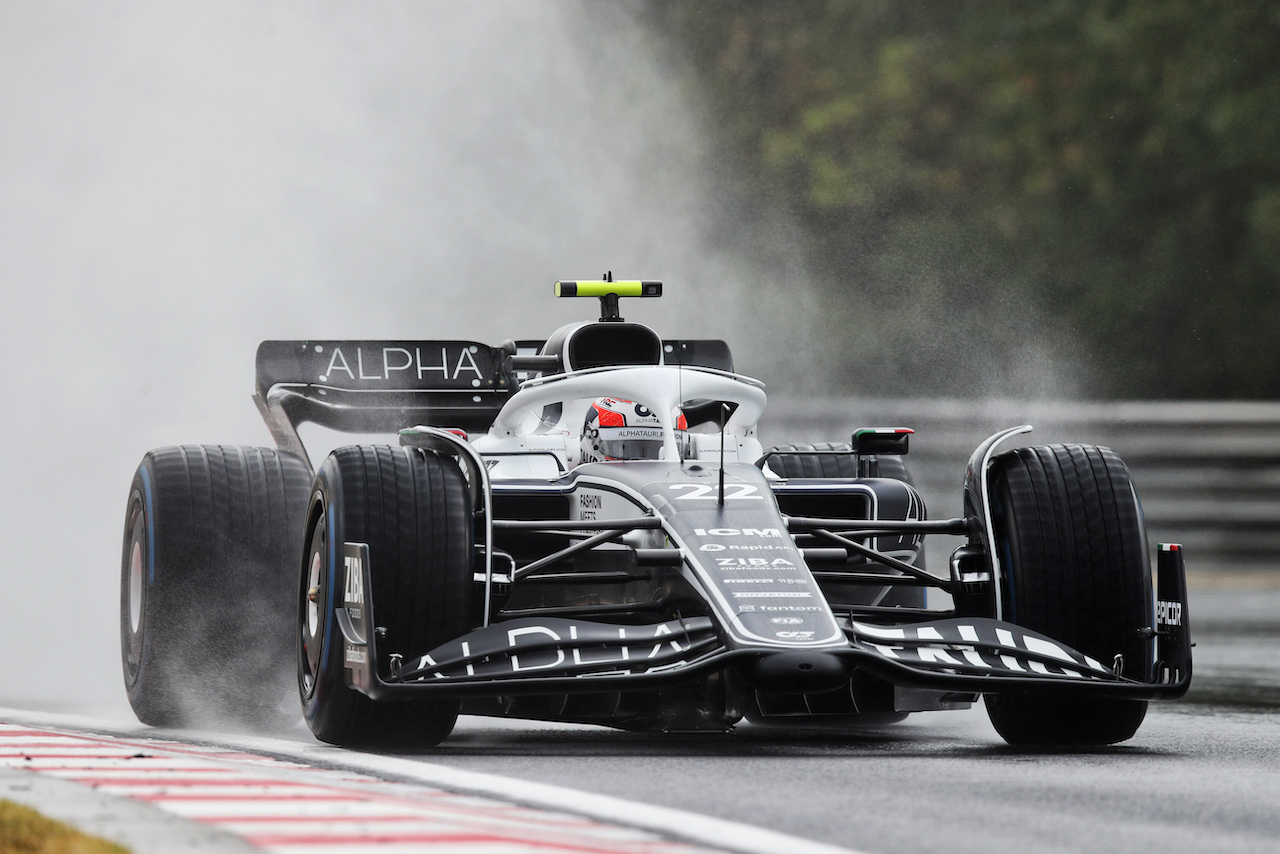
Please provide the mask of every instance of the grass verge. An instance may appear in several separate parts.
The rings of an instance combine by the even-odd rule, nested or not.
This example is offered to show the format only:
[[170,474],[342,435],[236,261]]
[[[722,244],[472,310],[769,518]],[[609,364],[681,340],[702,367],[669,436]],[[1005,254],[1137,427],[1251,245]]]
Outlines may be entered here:
[[7,854],[129,854],[128,849],[116,844],[81,833],[66,825],[48,818],[36,811],[7,800],[0,800],[0,852]]

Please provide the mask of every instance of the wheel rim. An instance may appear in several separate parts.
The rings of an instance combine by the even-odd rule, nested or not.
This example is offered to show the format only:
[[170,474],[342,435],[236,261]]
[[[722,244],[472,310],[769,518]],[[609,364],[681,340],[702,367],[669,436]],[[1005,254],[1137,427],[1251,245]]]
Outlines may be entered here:
[[[307,605],[306,611],[307,619],[307,631],[309,639],[314,639],[317,635],[320,622],[320,606],[318,602],[320,581],[321,563],[321,556],[318,551],[313,553],[309,571]],[[313,596],[312,591],[317,591]]]
[[324,625],[323,601],[325,597],[322,581],[325,567],[326,537],[324,522],[321,514],[312,533],[306,576],[302,592],[301,624],[300,629],[303,650],[302,663],[302,688],[305,696],[309,697],[314,690],[321,663]]
[[136,538],[133,543],[130,562],[129,599],[130,632],[136,635],[140,629],[142,605],[142,567],[143,563],[141,542]]
[[138,674],[142,657],[142,635],[146,628],[144,624],[145,592],[144,566],[147,561],[145,545],[147,529],[147,522],[140,495],[135,492],[131,499],[127,522],[128,536],[126,550],[126,562],[123,569],[121,625],[126,684],[132,685]]

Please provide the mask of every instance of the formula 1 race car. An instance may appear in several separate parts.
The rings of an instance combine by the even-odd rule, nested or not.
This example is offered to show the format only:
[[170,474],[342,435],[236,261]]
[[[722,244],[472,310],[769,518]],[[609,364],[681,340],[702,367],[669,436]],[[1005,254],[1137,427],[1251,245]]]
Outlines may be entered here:
[[[725,730],[739,724],[859,726],[897,720],[912,712],[967,707],[982,695],[997,732],[1013,744],[1109,744],[1133,737],[1151,700],[1180,698],[1191,683],[1191,655],[1182,551],[1177,544],[1158,545],[1154,583],[1141,508],[1125,464],[1108,448],[1074,443],[996,450],[1029,426],[997,432],[974,451],[963,476],[963,516],[929,520],[903,460],[913,431],[906,428],[859,429],[848,443],[762,448],[756,429],[767,399],[761,383],[735,372],[728,345],[718,340],[671,340],[619,316],[619,298],[660,296],[660,282],[556,282],[556,295],[599,297],[600,321],[572,323],[537,341],[266,341],[257,350],[256,401],[278,447],[176,446],[148,452],[132,483],[124,532],[121,603],[122,658],[128,697],[140,721],[155,725],[296,722],[295,684],[307,724],[319,739],[338,745],[430,746],[447,737],[460,713],[590,723],[639,730]],[[346,433],[399,435],[396,443],[339,446],[314,469],[297,427],[309,423]],[[925,569],[921,539],[938,533],[964,539],[942,572]],[[925,607],[929,588],[950,595],[946,609]]]

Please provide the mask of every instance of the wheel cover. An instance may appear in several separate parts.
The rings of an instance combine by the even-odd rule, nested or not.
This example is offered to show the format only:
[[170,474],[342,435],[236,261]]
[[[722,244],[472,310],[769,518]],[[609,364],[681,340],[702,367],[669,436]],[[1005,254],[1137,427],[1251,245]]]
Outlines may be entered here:
[[310,565],[307,585],[308,591],[306,611],[307,623],[307,636],[309,640],[316,639],[320,622],[320,607],[317,601],[318,595],[311,595],[311,591],[319,589],[321,564],[321,556],[318,551],[313,553]]
[[322,582],[324,572],[327,534],[322,513],[312,533],[306,576],[301,594],[302,599],[300,632],[303,654],[301,658],[301,686],[304,698],[309,698],[315,690],[320,669],[325,625],[324,603],[325,593]]
[[132,546],[130,562],[129,597],[129,612],[131,633],[136,635],[140,629],[142,605],[142,567],[143,563],[141,541],[135,536]]
[[133,686],[141,667],[144,625],[144,600],[146,596],[144,570],[147,551],[144,545],[147,534],[147,521],[140,496],[136,492],[131,499],[127,525],[128,535],[127,556],[122,579],[122,593],[123,597],[121,618],[123,659],[127,686]]

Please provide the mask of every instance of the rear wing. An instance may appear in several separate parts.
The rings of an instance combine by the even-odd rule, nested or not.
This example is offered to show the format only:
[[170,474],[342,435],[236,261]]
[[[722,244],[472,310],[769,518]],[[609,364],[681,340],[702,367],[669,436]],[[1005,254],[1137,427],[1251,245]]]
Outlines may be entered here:
[[256,358],[255,400],[279,448],[307,459],[296,426],[309,422],[346,433],[392,433],[419,424],[460,428],[469,432],[485,432],[511,392],[512,380],[504,364],[513,351],[468,341],[266,341],[259,345]]
[[[391,433],[416,425],[459,428],[471,433],[486,432],[521,380],[544,367],[520,364],[541,347],[541,341],[504,342],[499,348],[471,341],[325,340],[321,341],[263,341],[257,349],[254,398],[278,448],[307,460],[308,456],[296,429],[302,423],[312,423],[341,432],[374,434]],[[732,370],[732,359],[724,341],[704,340],[663,341],[664,362]]]

